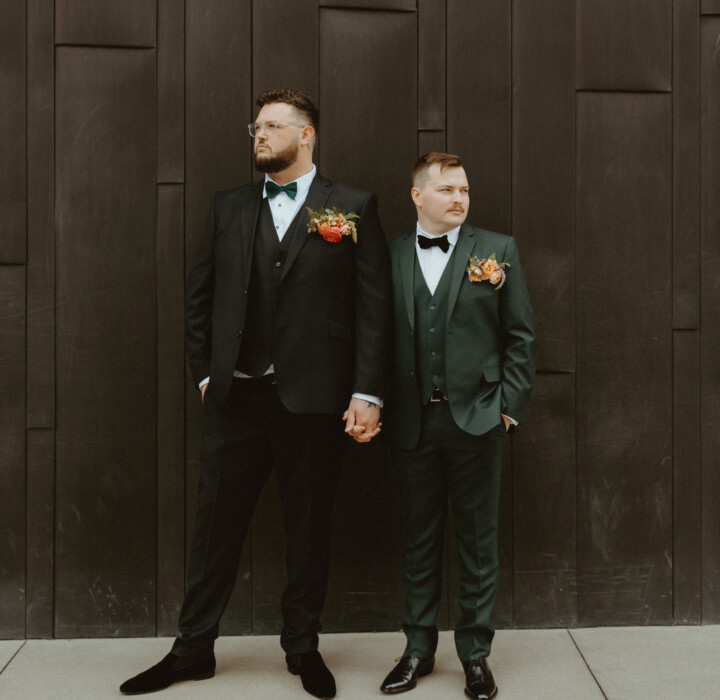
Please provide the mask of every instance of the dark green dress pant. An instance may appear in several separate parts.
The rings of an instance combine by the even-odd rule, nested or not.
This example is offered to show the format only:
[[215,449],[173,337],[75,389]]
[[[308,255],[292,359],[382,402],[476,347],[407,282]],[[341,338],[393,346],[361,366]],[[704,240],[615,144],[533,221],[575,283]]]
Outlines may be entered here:
[[496,596],[498,573],[497,528],[501,467],[505,433],[503,422],[482,436],[471,436],[456,425],[447,402],[429,404],[423,408],[421,436],[418,445],[412,450],[394,450],[395,464],[399,467],[406,531],[404,560],[405,608],[403,628],[407,638],[406,654],[427,659],[435,653],[438,636],[436,618],[441,596],[444,533],[449,499],[451,503],[460,565],[460,617],[455,627],[455,642],[458,655],[462,662],[489,656],[494,632],[490,619]]

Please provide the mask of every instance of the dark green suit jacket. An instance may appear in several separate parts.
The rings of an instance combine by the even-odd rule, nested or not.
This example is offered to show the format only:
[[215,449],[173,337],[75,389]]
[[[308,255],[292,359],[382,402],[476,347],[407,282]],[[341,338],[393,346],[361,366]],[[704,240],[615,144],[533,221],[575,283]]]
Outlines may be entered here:
[[[473,435],[481,435],[499,424],[503,413],[522,423],[527,411],[535,375],[534,356],[536,345],[533,313],[526,283],[514,238],[463,224],[454,255],[448,264],[452,266],[447,311],[445,353],[445,366],[450,408],[454,419],[460,428]],[[412,449],[419,442],[421,422],[421,403],[417,380],[415,349],[415,304],[413,290],[415,266],[415,228],[390,242],[393,287],[394,341],[390,391],[387,397],[384,419],[386,435],[392,446],[402,449]],[[495,253],[498,262],[508,261],[506,283],[497,291],[488,281],[470,282],[466,269],[470,256],[485,259]]]

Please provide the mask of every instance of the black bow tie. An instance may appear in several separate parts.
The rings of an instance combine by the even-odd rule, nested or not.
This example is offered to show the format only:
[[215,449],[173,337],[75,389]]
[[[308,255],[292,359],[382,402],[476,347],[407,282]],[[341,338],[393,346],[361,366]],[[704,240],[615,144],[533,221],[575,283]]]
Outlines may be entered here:
[[434,246],[439,246],[444,253],[448,252],[450,245],[447,235],[429,237],[420,235],[418,235],[417,239],[421,249],[428,249]]
[[273,198],[283,191],[292,199],[296,199],[297,189],[297,182],[292,182],[286,185],[280,185],[268,179],[265,184],[265,190],[268,198]]

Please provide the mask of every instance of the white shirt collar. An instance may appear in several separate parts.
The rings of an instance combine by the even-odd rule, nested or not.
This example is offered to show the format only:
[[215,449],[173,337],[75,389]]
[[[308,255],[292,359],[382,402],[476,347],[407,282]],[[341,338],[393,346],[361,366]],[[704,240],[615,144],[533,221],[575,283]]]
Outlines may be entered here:
[[[459,237],[461,225],[446,232],[441,235],[447,235],[448,240],[450,244],[451,248],[455,246]],[[430,238],[434,238],[436,237],[424,231],[418,222],[416,228],[417,235],[424,236]],[[418,245],[416,241],[416,246]]]
[[[317,171],[315,164],[313,163],[311,171],[294,180],[297,184],[297,191],[296,200],[300,200],[305,198]],[[271,181],[275,182],[266,172],[265,177],[265,182]],[[267,198],[267,194],[263,185],[263,198]]]

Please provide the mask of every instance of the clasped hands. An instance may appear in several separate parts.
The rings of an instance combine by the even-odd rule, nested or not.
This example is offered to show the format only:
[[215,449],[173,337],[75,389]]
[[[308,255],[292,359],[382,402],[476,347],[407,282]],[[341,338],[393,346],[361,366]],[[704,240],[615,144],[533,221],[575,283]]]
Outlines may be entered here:
[[380,432],[382,424],[379,420],[380,414],[380,406],[364,399],[353,397],[350,401],[348,408],[344,413],[342,418],[346,423],[345,432],[349,434],[356,442],[363,443],[367,443]]

